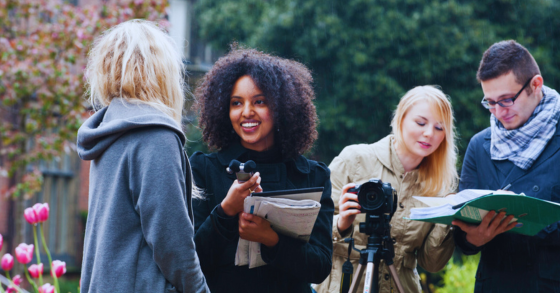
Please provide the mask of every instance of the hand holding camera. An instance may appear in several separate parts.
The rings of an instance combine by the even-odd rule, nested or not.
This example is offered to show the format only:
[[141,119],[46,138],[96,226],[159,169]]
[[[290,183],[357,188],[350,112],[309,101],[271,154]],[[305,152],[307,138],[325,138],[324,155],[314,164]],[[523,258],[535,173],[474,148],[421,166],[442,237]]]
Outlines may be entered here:
[[364,213],[379,215],[389,214],[391,218],[396,209],[397,196],[396,191],[392,188],[390,183],[384,183],[379,179],[373,178],[359,186],[353,183],[348,184],[343,187],[343,195],[339,201],[339,218],[337,225],[339,231],[344,231],[350,227],[357,214]]
[[350,228],[355,219],[357,215],[361,213],[360,208],[361,208],[358,202],[358,198],[357,194],[353,193],[348,193],[348,190],[355,187],[357,185],[354,183],[349,183],[344,186],[342,191],[343,195],[339,198],[339,217],[337,223],[337,227],[340,233],[345,231]]
[[233,216],[243,211],[244,200],[248,196],[253,192],[261,192],[263,191],[260,185],[261,180],[260,173],[256,172],[245,182],[241,183],[237,180],[234,181],[227,194],[221,204],[223,211],[229,216]]

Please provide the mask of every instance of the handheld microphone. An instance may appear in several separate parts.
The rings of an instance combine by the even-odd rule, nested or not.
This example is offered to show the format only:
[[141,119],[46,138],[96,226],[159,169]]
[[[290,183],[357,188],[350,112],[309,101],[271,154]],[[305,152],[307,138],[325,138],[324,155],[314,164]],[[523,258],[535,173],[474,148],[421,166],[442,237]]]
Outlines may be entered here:
[[236,160],[232,160],[226,170],[229,174],[236,173],[237,180],[241,183],[246,181],[250,179],[256,169],[256,164],[254,161],[250,160],[244,163],[239,162],[241,161]]

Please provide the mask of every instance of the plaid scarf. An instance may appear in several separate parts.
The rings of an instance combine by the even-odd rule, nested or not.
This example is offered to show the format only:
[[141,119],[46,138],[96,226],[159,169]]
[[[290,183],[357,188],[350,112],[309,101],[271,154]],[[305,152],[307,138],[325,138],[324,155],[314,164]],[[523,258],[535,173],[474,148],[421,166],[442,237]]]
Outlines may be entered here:
[[542,152],[556,131],[556,126],[560,116],[560,96],[557,91],[543,85],[543,97],[526,123],[517,129],[509,130],[505,129],[502,124],[492,113],[491,118],[491,146],[490,151],[492,160],[504,160],[508,159],[521,169],[526,170],[530,168]]

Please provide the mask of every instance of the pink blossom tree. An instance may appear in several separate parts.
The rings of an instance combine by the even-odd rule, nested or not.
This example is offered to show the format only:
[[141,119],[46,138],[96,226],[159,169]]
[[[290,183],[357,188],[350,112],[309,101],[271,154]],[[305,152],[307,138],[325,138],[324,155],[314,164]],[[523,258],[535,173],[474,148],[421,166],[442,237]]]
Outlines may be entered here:
[[89,48],[96,36],[108,28],[127,20],[135,18],[142,18],[158,22],[164,26],[168,26],[165,16],[167,0],[104,1],[98,6],[88,6],[78,7],[59,0],[0,0],[0,156],[4,158],[4,163],[0,168],[0,176],[11,177],[11,184],[0,191],[0,195],[16,197],[22,195],[29,197],[42,188],[42,175],[38,169],[27,169],[40,160],[49,161],[73,149],[77,130],[86,116],[87,103],[84,97],[85,86],[83,74]]

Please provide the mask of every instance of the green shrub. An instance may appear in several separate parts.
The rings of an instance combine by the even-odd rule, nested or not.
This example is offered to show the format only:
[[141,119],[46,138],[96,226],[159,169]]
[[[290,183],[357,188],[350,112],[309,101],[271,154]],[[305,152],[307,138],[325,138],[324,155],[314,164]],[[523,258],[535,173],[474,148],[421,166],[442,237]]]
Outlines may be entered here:
[[472,293],[474,290],[476,272],[480,258],[480,254],[469,256],[462,255],[461,261],[456,261],[455,257],[447,264],[443,273],[442,287],[435,288],[434,293]]

